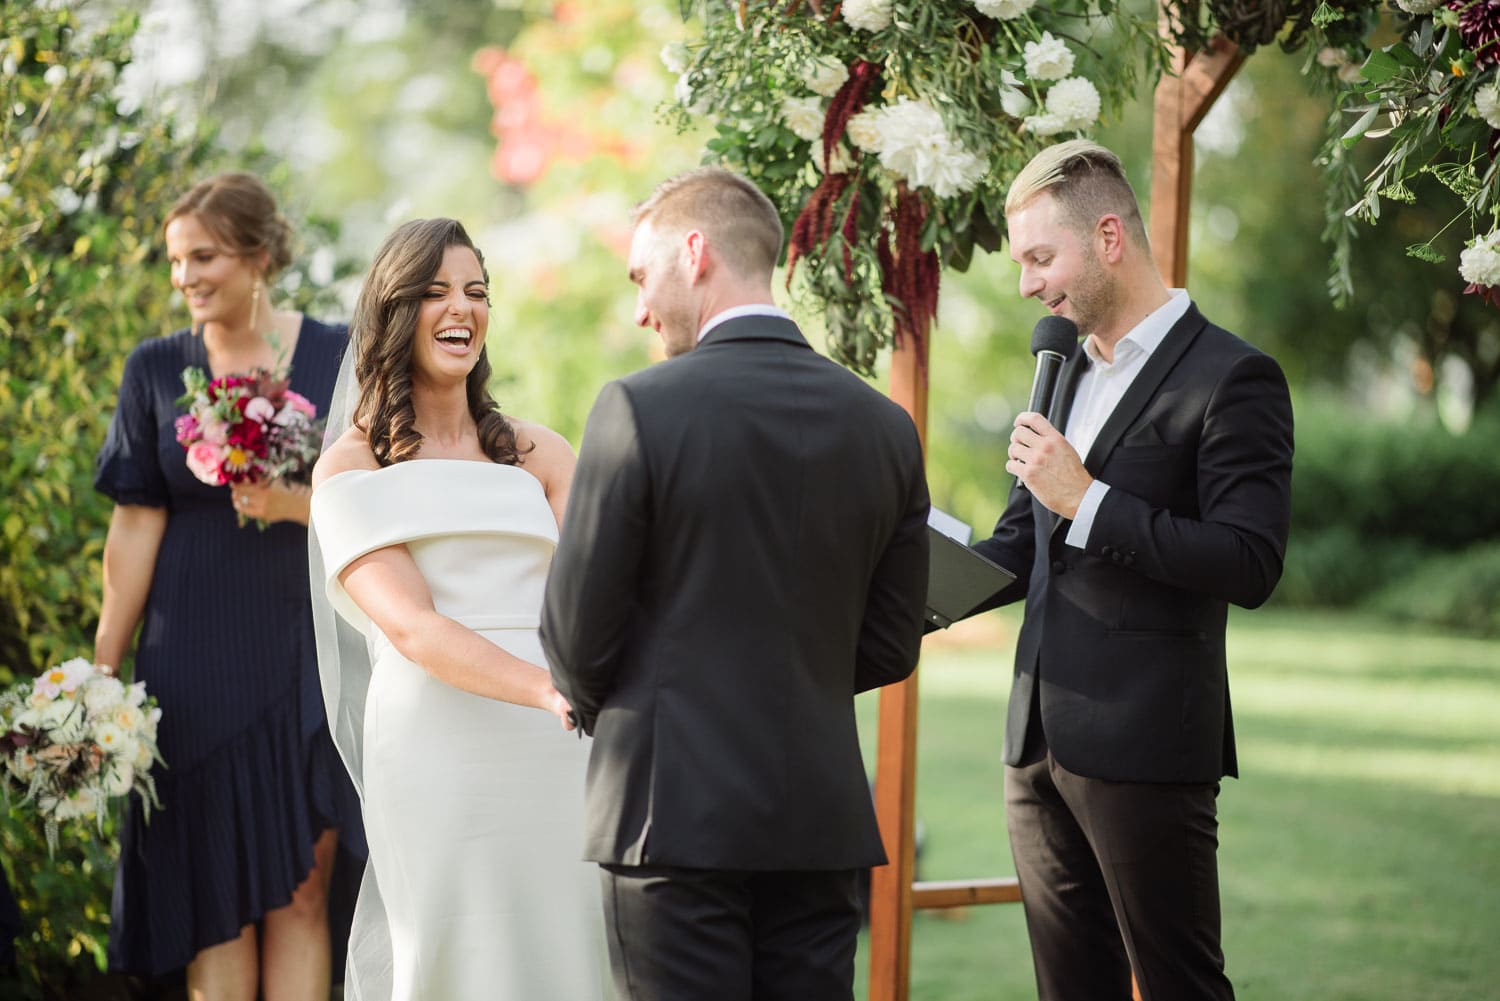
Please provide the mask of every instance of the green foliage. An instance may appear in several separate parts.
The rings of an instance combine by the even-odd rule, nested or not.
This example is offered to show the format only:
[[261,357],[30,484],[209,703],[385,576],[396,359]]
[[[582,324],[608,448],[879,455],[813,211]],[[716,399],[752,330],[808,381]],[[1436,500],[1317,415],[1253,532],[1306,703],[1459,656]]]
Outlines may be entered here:
[[106,837],[99,837],[93,824],[65,826],[57,854],[50,858],[41,828],[30,815],[16,809],[0,816],[0,851],[21,910],[23,931],[17,943],[19,982],[8,989],[0,988],[0,999],[7,1001],[38,1001],[76,996],[77,988],[105,968],[109,900],[118,847],[114,837],[113,818],[105,820]]
[[[1465,435],[1454,435],[1434,423],[1366,420],[1323,402],[1299,407],[1293,482],[1293,524],[1283,576],[1275,595],[1277,603],[1306,607],[1366,607],[1404,619],[1483,632],[1495,630],[1500,599],[1496,545],[1500,545],[1500,467],[1485,458],[1500,450],[1500,414],[1479,421]],[[1470,554],[1458,552],[1476,540],[1492,540]]]
[[1500,636],[1500,540],[1492,540],[1464,551],[1436,556],[1422,563],[1414,572],[1388,579],[1392,582],[1375,593],[1365,606],[1398,622],[1415,622],[1490,636]]

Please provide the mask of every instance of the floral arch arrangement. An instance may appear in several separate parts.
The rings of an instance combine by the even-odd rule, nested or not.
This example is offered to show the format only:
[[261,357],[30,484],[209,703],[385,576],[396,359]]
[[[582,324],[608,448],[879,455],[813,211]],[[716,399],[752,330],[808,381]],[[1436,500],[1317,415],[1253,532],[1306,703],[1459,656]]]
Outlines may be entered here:
[[[1011,178],[1044,145],[1088,131],[1170,67],[1171,45],[1199,52],[1218,34],[1247,50],[1268,44],[1306,53],[1306,71],[1334,92],[1329,141],[1321,158],[1329,177],[1327,238],[1333,245],[1330,291],[1339,301],[1349,296],[1348,248],[1360,222],[1377,222],[1382,198],[1408,200],[1413,176],[1429,172],[1453,191],[1474,235],[1459,267],[1468,288],[1500,304],[1500,226],[1496,222],[1494,156],[1500,149],[1500,0],[1168,0],[1152,11],[1118,0],[682,0],[684,17],[696,12],[703,32],[694,42],[664,49],[663,60],[680,77],[670,115],[681,127],[706,116],[716,128],[706,156],[751,176],[779,208],[788,227],[788,280],[825,318],[831,355],[867,375],[883,348],[910,342],[923,360],[943,268],[966,269],[976,249],[998,251],[1004,236],[1000,207]],[[1352,147],[1365,140],[1388,144],[1377,168],[1364,177],[1355,170]],[[1407,250],[1420,260],[1442,262],[1430,242]]]

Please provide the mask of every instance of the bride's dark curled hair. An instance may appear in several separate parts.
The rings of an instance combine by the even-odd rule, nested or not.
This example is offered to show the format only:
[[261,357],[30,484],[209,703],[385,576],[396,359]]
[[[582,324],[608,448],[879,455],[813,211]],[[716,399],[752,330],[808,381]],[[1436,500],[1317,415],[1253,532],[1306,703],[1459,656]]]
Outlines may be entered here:
[[[356,340],[355,375],[361,391],[352,422],[366,433],[375,458],[382,467],[417,457],[423,437],[415,427],[411,368],[421,299],[439,270],[447,247],[466,247],[474,253],[488,283],[483,257],[459,221],[440,218],[408,221],[392,232],[378,251],[356,302],[350,334]],[[522,461],[515,431],[487,390],[492,368],[483,352],[466,380],[468,403],[484,453],[497,463],[519,465]]]

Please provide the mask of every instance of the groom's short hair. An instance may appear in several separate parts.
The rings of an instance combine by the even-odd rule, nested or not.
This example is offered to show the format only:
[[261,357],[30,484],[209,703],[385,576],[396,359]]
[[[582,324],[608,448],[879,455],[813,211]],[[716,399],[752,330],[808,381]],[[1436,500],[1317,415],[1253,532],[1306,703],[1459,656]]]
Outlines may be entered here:
[[637,226],[649,221],[657,234],[700,230],[731,269],[741,275],[770,277],[780,257],[784,231],[780,217],[772,201],[747,178],[719,167],[703,167],[671,177],[658,185],[649,197],[637,206],[631,220]]

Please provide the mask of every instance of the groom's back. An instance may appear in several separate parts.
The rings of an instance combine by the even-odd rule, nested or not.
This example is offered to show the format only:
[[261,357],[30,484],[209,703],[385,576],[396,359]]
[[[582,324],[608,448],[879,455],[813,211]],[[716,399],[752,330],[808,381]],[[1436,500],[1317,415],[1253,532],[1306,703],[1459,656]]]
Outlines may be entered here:
[[741,869],[848,869],[884,861],[857,745],[852,696],[857,691],[904,678],[915,665],[925,591],[927,494],[917,433],[908,416],[889,400],[811,349],[788,320],[749,316],[727,322],[692,352],[623,380],[649,497],[631,638],[612,694],[598,715],[591,781],[590,859],[613,862]]

